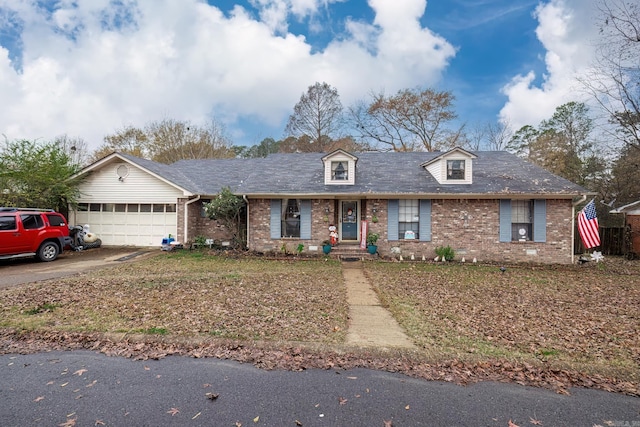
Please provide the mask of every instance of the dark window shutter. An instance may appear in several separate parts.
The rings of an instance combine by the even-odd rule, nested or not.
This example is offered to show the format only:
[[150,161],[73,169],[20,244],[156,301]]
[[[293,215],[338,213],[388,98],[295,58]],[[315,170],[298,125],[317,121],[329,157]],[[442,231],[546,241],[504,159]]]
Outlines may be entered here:
[[271,199],[271,210],[270,225],[271,239],[281,239],[281,209],[282,203],[280,199]]
[[392,200],[388,200],[388,228],[387,232],[389,241],[398,241],[398,232],[399,210],[399,204],[397,199]]
[[419,213],[420,217],[419,230],[419,241],[431,241],[431,200],[425,200],[420,200]]
[[499,222],[500,227],[499,234],[499,238],[500,242],[509,242],[512,240],[511,219],[511,200],[505,199],[500,199]]
[[546,242],[546,200],[542,199],[540,200],[536,199],[534,202],[534,213],[533,226],[534,242]]
[[300,207],[300,239],[311,239],[311,200],[301,200]]

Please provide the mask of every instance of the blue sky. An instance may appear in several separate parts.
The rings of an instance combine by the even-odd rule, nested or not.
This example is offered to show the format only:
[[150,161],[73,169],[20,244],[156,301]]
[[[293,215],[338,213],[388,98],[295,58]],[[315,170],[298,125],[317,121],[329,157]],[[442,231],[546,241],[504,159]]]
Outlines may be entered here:
[[204,124],[213,117],[224,125],[234,144],[252,145],[267,137],[282,138],[285,123],[304,90],[317,81],[325,81],[338,89],[345,108],[379,90],[391,94],[403,88],[432,87],[454,93],[460,122],[472,127],[500,120],[517,129],[550,117],[556,107],[571,100],[582,100],[575,81],[591,63],[596,33],[593,0],[342,0],[217,0],[94,0],[21,2],[0,0],[0,101],[4,107],[0,120],[0,132],[10,139],[50,139],[63,134],[84,139],[90,148],[98,148],[104,136],[128,125],[141,126],[164,117]]

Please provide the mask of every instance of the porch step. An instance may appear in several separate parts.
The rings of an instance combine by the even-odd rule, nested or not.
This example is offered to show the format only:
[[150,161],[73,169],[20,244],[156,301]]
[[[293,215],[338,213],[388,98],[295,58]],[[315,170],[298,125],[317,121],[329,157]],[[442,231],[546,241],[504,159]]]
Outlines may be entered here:
[[329,254],[329,257],[336,259],[347,261],[354,260],[371,260],[378,259],[378,254],[369,254],[367,250],[360,248],[360,246],[356,244],[339,244],[334,246]]

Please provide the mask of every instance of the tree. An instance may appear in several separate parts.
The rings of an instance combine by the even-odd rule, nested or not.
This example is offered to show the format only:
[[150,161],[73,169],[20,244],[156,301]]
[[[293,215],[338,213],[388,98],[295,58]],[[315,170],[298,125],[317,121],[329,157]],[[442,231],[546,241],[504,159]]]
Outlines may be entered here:
[[59,146],[71,159],[71,163],[79,165],[86,165],[89,161],[90,158],[87,144],[81,137],[73,138],[66,135],[57,136],[54,140],[53,143]]
[[617,0],[601,0],[599,4],[600,14],[600,37],[596,60],[589,74],[580,80],[587,92],[591,94],[607,114],[611,123],[615,125],[618,129],[611,134],[627,145],[631,145],[640,150],[640,4],[635,1]]
[[240,228],[241,224],[241,217],[245,204],[244,200],[240,197],[233,194],[229,187],[224,187],[219,194],[208,203],[204,204],[205,211],[208,217],[215,220],[224,227],[231,233],[233,242],[242,247],[246,247],[246,242],[242,241]]
[[308,151],[324,152],[326,147],[338,134],[342,126],[342,107],[337,89],[324,82],[316,83],[308,88],[307,92],[302,95],[299,102],[295,105],[293,113],[290,117],[285,129],[286,135],[298,138],[305,136],[309,139],[310,146]]
[[207,127],[198,127],[187,121],[179,121],[171,119],[149,123],[144,130],[148,140],[148,150],[152,160],[162,163],[170,164],[179,160],[190,159],[227,158],[235,156],[221,126],[216,121],[211,121]]
[[53,142],[42,143],[26,140],[19,140],[10,142],[6,140],[0,152],[0,206],[12,206],[42,208],[49,208],[66,213],[68,205],[75,203],[79,194],[79,179],[69,179],[81,169],[81,165],[73,160],[60,144]]
[[581,185],[586,184],[592,177],[588,175],[598,172],[593,168],[603,163],[597,161],[592,149],[594,145],[591,135],[593,128],[593,121],[589,116],[589,111],[584,103],[570,102],[557,107],[551,119],[542,121],[537,129],[529,125],[525,126],[514,134],[508,147],[521,156],[542,167],[556,174]]
[[277,153],[279,152],[281,141],[276,141],[271,137],[263,139],[259,144],[254,145],[250,147],[243,147],[238,154],[238,157],[249,158],[256,158],[265,157],[270,154]]
[[105,137],[105,142],[94,154],[94,159],[99,159],[112,152],[117,151],[167,164],[173,163],[179,160],[188,159],[224,158],[235,157],[235,153],[231,147],[228,139],[225,135],[222,127],[214,119],[205,127],[194,125],[187,121],[179,121],[171,119],[164,120],[148,123],[143,130],[132,126],[125,127],[114,134]]
[[98,160],[115,151],[143,158],[149,158],[148,148],[148,138],[145,132],[138,128],[129,125],[117,131],[114,134],[105,136],[104,140],[104,144],[97,149],[92,156],[94,161]]
[[433,151],[442,148],[450,148],[461,142],[463,135],[463,127],[456,129],[450,129],[445,125],[458,117],[453,109],[454,96],[449,91],[438,91],[429,88],[425,89],[403,89],[392,96],[387,96],[383,93],[373,94],[370,103],[360,102],[355,104],[350,110],[350,114],[353,125],[360,137],[375,144],[381,144],[394,151],[411,151],[420,150]]
[[614,163],[611,171],[610,198],[614,201],[616,206],[622,206],[635,201],[640,200],[640,150],[636,149],[632,146],[626,146]]

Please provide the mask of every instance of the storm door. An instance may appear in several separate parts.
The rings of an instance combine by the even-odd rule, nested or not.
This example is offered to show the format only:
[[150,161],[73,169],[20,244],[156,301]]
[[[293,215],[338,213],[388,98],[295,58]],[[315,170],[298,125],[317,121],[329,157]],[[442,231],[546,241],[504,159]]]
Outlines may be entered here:
[[359,241],[359,235],[360,201],[340,201],[340,235],[341,241],[350,241],[355,242]]

